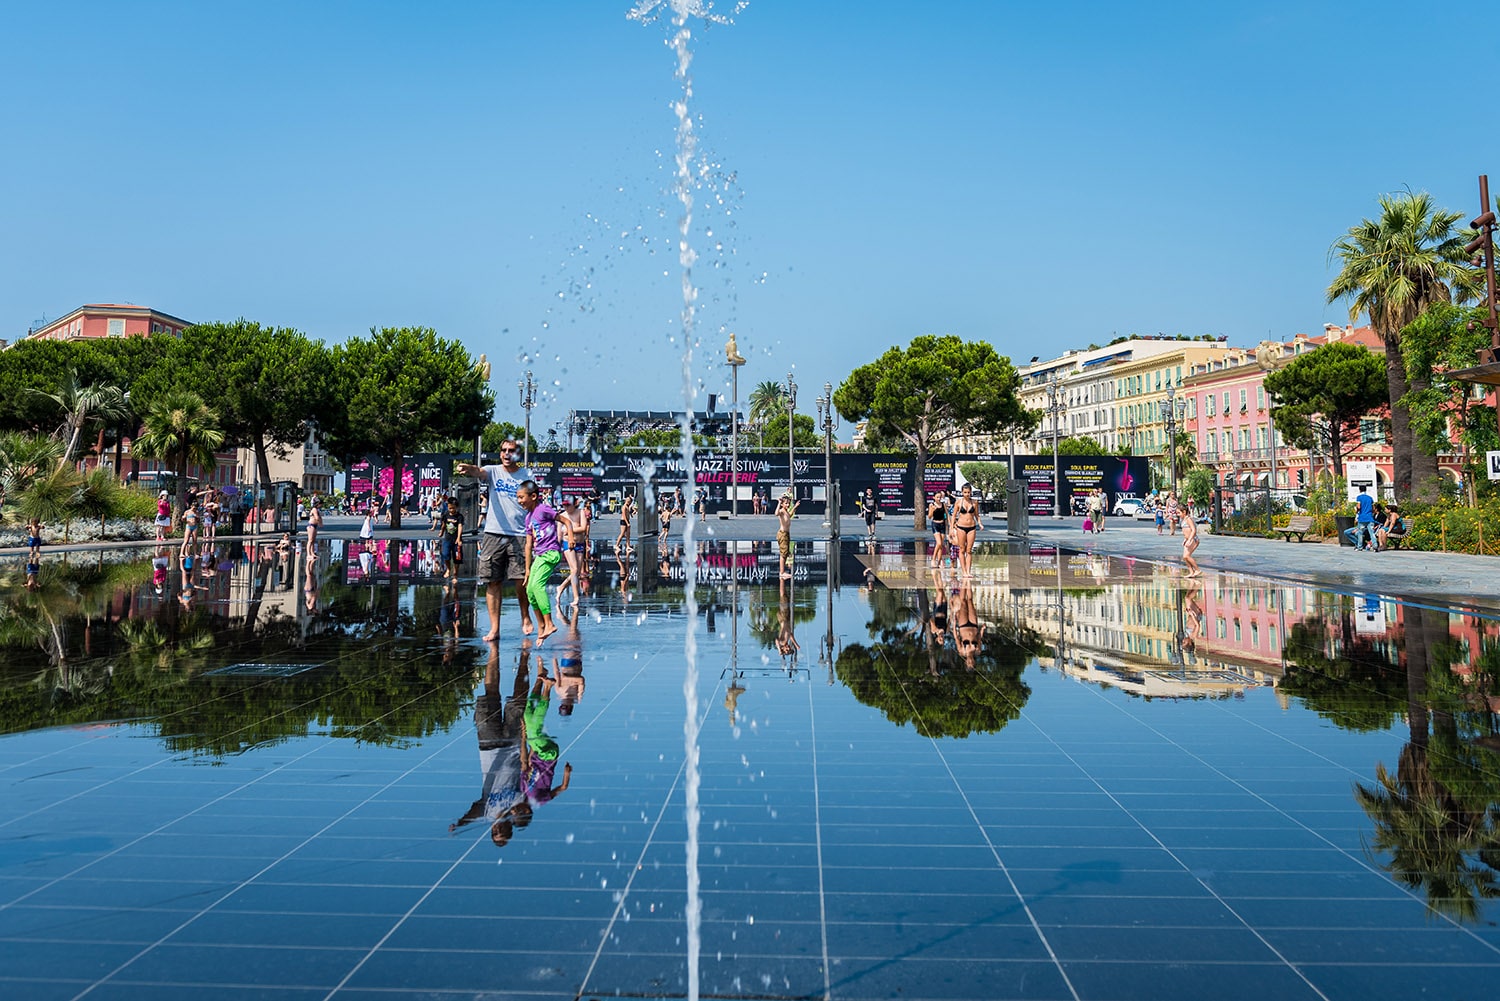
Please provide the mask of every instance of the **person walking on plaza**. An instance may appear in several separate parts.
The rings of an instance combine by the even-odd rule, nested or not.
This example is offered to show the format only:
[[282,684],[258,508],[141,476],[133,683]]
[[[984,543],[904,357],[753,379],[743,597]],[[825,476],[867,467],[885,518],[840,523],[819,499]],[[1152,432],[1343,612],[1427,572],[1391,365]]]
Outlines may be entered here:
[[518,447],[512,438],[501,442],[501,464],[481,466],[470,463],[460,463],[455,466],[457,475],[482,479],[485,485],[486,513],[477,566],[478,579],[486,583],[486,602],[491,628],[484,638],[487,643],[498,638],[505,584],[513,583],[521,613],[523,634],[530,634],[534,628],[525,588],[526,571],[525,552],[526,513],[517,498],[520,485],[530,479],[530,473],[517,462]]
[[973,550],[977,532],[982,528],[979,507],[973,498],[971,485],[967,483],[963,486],[960,497],[953,508],[953,531],[958,547],[958,567],[960,575],[967,578],[972,576],[972,566]]
[[1174,492],[1168,492],[1166,496],[1165,509],[1165,514],[1170,534],[1175,535],[1177,531],[1179,522],[1182,518],[1182,511]]
[[783,580],[792,578],[793,554],[790,532],[791,522],[797,508],[790,493],[785,493],[780,499],[776,513],[778,520],[777,540],[779,555],[780,576]]
[[1184,576],[1193,577],[1200,577],[1202,572],[1193,555],[1200,543],[1196,522],[1190,518],[1182,519],[1183,537],[1183,563],[1190,569]]
[[528,478],[518,488],[517,501],[526,512],[525,522],[526,538],[526,593],[536,617],[538,646],[556,630],[551,613],[551,605],[547,590],[551,578],[561,559],[561,550],[557,510],[541,499],[538,485]]
[[306,551],[312,560],[319,533],[323,525],[323,518],[318,498],[315,493],[310,501],[306,534]]
[[937,490],[929,507],[927,514],[934,537],[934,544],[932,566],[940,566],[948,550],[948,510],[946,496],[942,490]]
[[626,493],[620,511],[620,528],[615,545],[616,552],[628,553],[630,549],[631,533],[631,519],[634,515],[635,507],[634,494]]
[[457,579],[459,566],[462,556],[462,516],[455,499],[444,498],[441,508],[442,521],[440,523],[441,536],[440,555],[445,578]]
[[878,517],[878,507],[872,487],[867,489],[860,499],[860,509],[865,521],[868,538],[873,539],[875,535],[875,528]]

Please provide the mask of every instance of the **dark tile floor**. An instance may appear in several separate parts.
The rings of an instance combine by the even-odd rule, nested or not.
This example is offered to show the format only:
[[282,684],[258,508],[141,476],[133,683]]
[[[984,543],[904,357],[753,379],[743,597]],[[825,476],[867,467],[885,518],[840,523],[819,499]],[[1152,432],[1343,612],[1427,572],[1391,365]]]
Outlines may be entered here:
[[[1049,589],[1043,557],[985,556],[971,589],[890,546],[882,556],[843,552],[837,575],[855,582],[868,562],[898,588],[826,590],[823,565],[809,551],[791,587],[703,585],[697,622],[701,735],[702,994],[757,998],[1485,998],[1500,980],[1500,935],[1491,882],[1500,758],[1482,745],[1496,718],[1471,693],[1494,635],[1491,622],[1447,615],[1416,666],[1410,612],[1387,602],[1385,636],[1361,648],[1336,604],[1297,619],[1306,627],[1271,657],[1213,649],[1216,594],[1258,585],[1224,578],[1201,588],[1115,563],[1089,581],[1058,557]],[[437,582],[351,583],[338,550],[315,565],[310,609],[299,591],[277,617],[248,607],[256,582],[234,570],[194,608],[133,593],[113,602],[104,627],[64,617],[71,635],[13,645],[7,693],[47,690],[30,723],[12,707],[0,751],[0,993],[7,998],[550,998],[686,994],[683,590],[671,577],[602,563],[572,639],[563,631],[537,651],[522,642],[513,606],[494,649],[473,638],[488,625],[461,584],[457,639],[442,640],[444,592]],[[573,770],[567,789],[493,843],[474,693],[525,694],[543,667],[555,677],[579,659],[587,687],[568,716],[555,695],[539,722]],[[955,656],[952,635],[930,643],[939,605],[957,637],[971,621],[985,630],[973,671]],[[1379,841],[1411,829],[1424,793],[1444,812],[1437,845]],[[209,675],[225,664],[299,660],[321,665],[294,678]],[[121,638],[128,620],[159,622],[165,645],[146,650]],[[1152,663],[1133,653],[1128,636],[1168,638],[1175,656]],[[1370,797],[1380,764],[1409,799]],[[12,623],[36,608],[13,589],[0,592]],[[1406,702],[1418,666],[1434,701]],[[1439,640],[1464,648],[1439,666]],[[1310,683],[1290,654],[1317,668]]]

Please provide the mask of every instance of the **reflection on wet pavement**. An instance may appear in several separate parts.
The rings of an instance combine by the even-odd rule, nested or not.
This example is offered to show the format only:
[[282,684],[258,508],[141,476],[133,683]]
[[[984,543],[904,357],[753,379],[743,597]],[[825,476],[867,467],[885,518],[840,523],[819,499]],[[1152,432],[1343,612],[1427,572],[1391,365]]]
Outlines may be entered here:
[[733,997],[1123,998],[1489,996],[1499,969],[1500,623],[1482,615],[1219,574],[1192,581],[1132,560],[995,546],[977,554],[971,581],[909,544],[798,544],[792,581],[779,581],[773,542],[712,542],[687,561],[679,545],[644,543],[625,556],[595,547],[576,610],[540,649],[523,634],[512,602],[495,646],[472,579],[444,580],[428,542],[330,543],[309,558],[294,546],[225,550],[188,568],[173,552],[47,563],[39,589],[26,590],[20,564],[0,568],[0,991],[9,997],[268,995],[292,997],[679,996],[684,992],[681,701],[683,578],[696,574],[703,725],[704,992]]

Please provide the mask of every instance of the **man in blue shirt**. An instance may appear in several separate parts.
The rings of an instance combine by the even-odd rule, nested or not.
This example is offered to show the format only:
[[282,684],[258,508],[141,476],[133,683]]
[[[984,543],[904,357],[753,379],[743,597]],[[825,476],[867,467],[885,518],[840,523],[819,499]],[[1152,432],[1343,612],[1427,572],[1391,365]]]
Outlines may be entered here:
[[1355,500],[1357,510],[1355,532],[1356,549],[1368,551],[1378,551],[1375,532],[1374,501],[1368,494],[1366,487],[1361,486]]

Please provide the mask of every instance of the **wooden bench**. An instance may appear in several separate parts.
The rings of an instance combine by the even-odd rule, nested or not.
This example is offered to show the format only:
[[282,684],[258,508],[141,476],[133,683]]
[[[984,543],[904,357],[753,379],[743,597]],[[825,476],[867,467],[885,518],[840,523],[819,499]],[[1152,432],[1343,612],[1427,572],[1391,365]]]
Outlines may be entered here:
[[1388,531],[1385,535],[1384,540],[1381,544],[1381,549],[1393,549],[1400,548],[1402,541],[1406,536],[1406,532],[1403,527],[1401,530]]
[[1284,540],[1290,542],[1293,535],[1297,536],[1299,542],[1305,541],[1305,536],[1313,531],[1313,518],[1309,516],[1292,516],[1287,526],[1273,529],[1283,535]]

